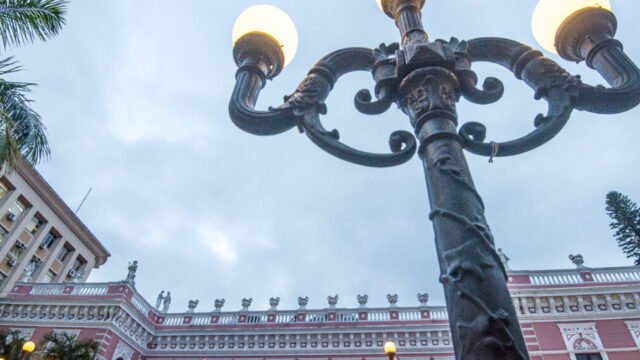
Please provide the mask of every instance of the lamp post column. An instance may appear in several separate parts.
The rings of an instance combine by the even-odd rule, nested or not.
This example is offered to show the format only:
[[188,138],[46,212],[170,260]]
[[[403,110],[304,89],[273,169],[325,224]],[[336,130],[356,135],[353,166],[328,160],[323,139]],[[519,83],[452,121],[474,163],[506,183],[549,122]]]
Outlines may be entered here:
[[444,287],[454,347],[458,359],[528,359],[526,346],[506,283],[506,272],[494,248],[492,235],[485,219],[483,202],[474,185],[457,132],[457,118],[455,105],[459,97],[459,85],[456,77],[449,69],[434,66],[415,70],[405,77],[399,87],[400,106],[410,119],[420,143],[419,154],[423,162],[431,209],[430,218],[433,223],[437,253],[441,273],[440,280]]
[[494,247],[493,238],[484,215],[484,204],[474,185],[463,151],[460,137],[457,132],[456,104],[460,97],[461,87],[457,77],[449,68],[437,65],[447,58],[437,44],[429,43],[421,21],[421,10],[424,0],[387,0],[382,2],[384,11],[394,19],[402,37],[404,64],[408,72],[402,79],[398,88],[398,102],[404,113],[410,116],[411,124],[420,143],[418,153],[423,162],[431,211],[429,217],[433,223],[436,249],[440,267],[440,280],[444,287],[453,343],[457,358],[466,360],[481,359],[528,359],[528,354],[511,297],[506,284],[507,276],[503,265]]

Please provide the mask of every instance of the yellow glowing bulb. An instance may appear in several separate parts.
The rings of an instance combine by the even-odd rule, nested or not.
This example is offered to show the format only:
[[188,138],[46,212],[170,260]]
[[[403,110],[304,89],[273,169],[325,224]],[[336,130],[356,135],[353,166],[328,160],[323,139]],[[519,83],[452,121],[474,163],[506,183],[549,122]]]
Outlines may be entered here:
[[382,4],[382,0],[376,0],[376,2],[379,8],[384,11]]
[[598,7],[611,11],[611,5],[609,0],[540,0],[534,10],[532,18],[532,31],[537,42],[545,49],[553,53],[557,53],[555,46],[555,37],[559,27],[565,19],[575,12],[584,8],[591,7]]
[[250,7],[241,13],[234,24],[232,32],[232,40],[234,44],[244,35],[254,32],[260,32],[265,33],[273,37],[279,44],[283,51],[285,60],[284,66],[290,63],[296,52],[298,44],[298,37],[296,28],[292,19],[283,11],[275,6],[262,4]]
[[384,345],[384,350],[386,354],[395,354],[396,352],[396,346],[394,342],[392,341],[387,341]]
[[30,353],[34,351],[36,347],[36,344],[32,341],[28,341],[23,344],[22,350],[26,352]]

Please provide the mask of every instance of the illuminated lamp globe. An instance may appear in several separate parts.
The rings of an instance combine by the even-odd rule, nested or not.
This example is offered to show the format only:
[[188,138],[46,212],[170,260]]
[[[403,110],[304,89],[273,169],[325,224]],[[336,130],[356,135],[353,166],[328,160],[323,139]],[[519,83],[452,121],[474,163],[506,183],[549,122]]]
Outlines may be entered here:
[[[241,42],[253,36],[261,36],[274,42],[280,50],[283,57],[283,64],[279,64],[281,68],[289,64],[294,57],[298,46],[298,37],[296,28],[292,19],[282,10],[274,6],[262,4],[250,7],[241,13],[234,24],[232,32],[232,40],[235,48]],[[276,64],[270,64],[273,66],[279,66]]]
[[540,0],[534,10],[532,18],[532,28],[533,34],[536,40],[544,49],[557,54],[556,43],[556,35],[563,22],[570,16],[578,11],[587,8],[598,8],[611,11],[611,5],[609,0]]
[[28,353],[32,353],[35,349],[36,348],[36,344],[32,341],[28,341],[23,344],[22,350]]
[[384,350],[387,355],[392,355],[396,353],[396,346],[394,342],[392,341],[387,341],[384,345]]

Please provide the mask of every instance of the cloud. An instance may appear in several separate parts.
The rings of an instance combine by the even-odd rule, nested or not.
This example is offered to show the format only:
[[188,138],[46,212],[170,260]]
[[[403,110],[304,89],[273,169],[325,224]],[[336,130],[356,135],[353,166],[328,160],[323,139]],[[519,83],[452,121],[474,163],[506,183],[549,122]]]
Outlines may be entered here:
[[207,118],[203,117],[201,111],[189,105],[191,98],[203,89],[185,88],[171,61],[180,55],[167,52],[166,45],[167,37],[146,30],[146,26],[139,24],[141,20],[136,16],[130,16],[132,10],[122,10],[121,28],[129,28],[127,32],[115,33],[118,39],[112,64],[107,69],[109,76],[105,78],[105,95],[103,100],[106,118],[107,130],[114,138],[128,145],[151,141],[159,141],[171,143],[183,143],[200,144],[210,136],[211,128]]
[[[324,307],[326,295],[340,293],[341,304],[357,306],[354,294],[367,292],[371,306],[387,306],[386,293],[398,292],[401,304],[415,304],[415,292],[430,291],[434,305],[444,301],[428,211],[429,207],[419,158],[394,169],[366,169],[330,157],[294,131],[275,137],[253,137],[235,128],[228,117],[228,101],[237,68],[232,59],[229,37],[235,16],[252,3],[246,0],[223,3],[201,0],[185,2],[124,0],[104,2],[73,2],[64,34],[53,41],[16,50],[26,69],[23,80],[41,84],[33,95],[55,141],[53,160],[44,166],[43,174],[70,204],[78,204],[90,185],[95,188],[79,215],[114,255],[91,278],[102,281],[123,279],[128,260],[139,259],[138,289],[153,300],[159,291],[171,287],[175,303],[185,310],[188,299],[200,297],[202,308],[213,308],[213,298],[222,296],[237,307],[242,297],[254,297],[256,306],[267,306],[269,296],[281,296],[281,308],[295,308],[297,295],[310,295],[312,307]],[[484,157],[466,154],[475,182],[485,201],[488,219],[498,244],[512,259],[513,269],[573,267],[566,255],[581,251],[590,266],[630,265],[613,241],[604,209],[604,194],[615,189],[639,200],[637,135],[640,131],[640,108],[614,117],[577,112],[556,139],[523,156],[500,158],[490,165]],[[260,109],[280,104],[282,94],[289,94],[319,57],[336,49],[398,40],[395,26],[372,3],[330,1],[331,5],[280,1],[298,24],[308,47],[273,81],[268,82],[258,101]],[[370,151],[387,151],[386,138],[393,129],[410,129],[409,121],[397,108],[375,117],[360,115],[353,107],[353,95],[363,87],[373,88],[370,74],[359,72],[342,77],[327,100],[326,128],[339,128],[345,142]],[[460,101],[459,122],[478,121],[487,124],[489,140],[510,140],[531,131],[534,114],[546,111],[545,101],[533,102],[531,89],[507,70],[491,64],[473,64],[480,77],[495,76],[505,82],[506,93],[499,103],[486,107]],[[534,5],[504,0],[487,14],[502,13],[508,21],[494,22],[495,16],[479,16],[450,23],[460,6],[455,2],[433,2],[425,15],[432,38],[503,36],[533,44],[527,23]],[[349,22],[334,21],[326,27],[339,5],[345,20],[361,14],[364,32],[347,27]],[[602,82],[585,65],[561,64],[593,83]],[[637,28],[627,16],[628,28],[620,28],[620,39],[632,39]],[[640,59],[640,46],[628,40],[626,48],[631,58]],[[619,2],[619,14],[634,14],[632,2]],[[212,21],[211,14],[229,14]]]
[[[125,239],[142,247],[156,249],[163,249],[165,253],[181,256],[187,256],[195,260],[201,260],[212,255],[226,266],[232,266],[238,263],[242,249],[247,250],[247,246],[241,244],[248,244],[252,247],[261,248],[271,248],[273,245],[267,237],[258,235],[247,231],[235,231],[233,225],[227,224],[217,219],[216,215],[208,213],[195,218],[187,215],[183,210],[173,208],[173,212],[164,212],[149,216],[149,214],[140,218],[130,216],[126,217],[117,213],[111,213],[104,218],[104,225],[114,230],[120,238]],[[203,252],[202,248],[208,250]]]
[[238,255],[233,242],[222,232],[218,230],[214,230],[204,227],[198,229],[198,237],[203,246],[209,250],[211,254],[215,256],[219,260],[223,262],[227,265],[235,265],[238,260]]

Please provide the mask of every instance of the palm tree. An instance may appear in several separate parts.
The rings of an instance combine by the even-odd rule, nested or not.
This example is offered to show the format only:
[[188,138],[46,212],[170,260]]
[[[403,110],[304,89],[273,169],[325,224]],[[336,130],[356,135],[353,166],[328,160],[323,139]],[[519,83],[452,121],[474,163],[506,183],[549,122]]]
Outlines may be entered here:
[[[24,95],[30,91],[31,83],[11,82],[0,78],[0,165],[9,170],[13,168],[21,156],[33,165],[49,157],[50,151],[46,135],[46,130],[39,116],[30,106],[31,101]],[[45,41],[56,35],[65,23],[66,0],[0,0],[0,36],[4,48],[17,47],[37,39]],[[0,61],[0,77],[20,70],[11,56]]]
[[26,42],[33,42],[36,37],[44,41],[56,35],[65,22],[66,0],[2,0],[0,3],[0,35],[5,49],[11,46],[17,47]]
[[26,340],[22,337],[20,331],[0,331],[0,357],[9,360],[17,360],[21,359],[22,353],[22,347]]
[[91,339],[87,340],[79,340],[76,335],[65,333],[57,334],[51,333],[44,336],[43,339],[44,344],[41,346],[45,349],[40,357],[45,360],[94,360],[99,349],[99,343],[96,341]]
[[[45,127],[42,123],[40,117],[30,106],[31,101],[24,95],[30,91],[30,87],[34,84],[7,81],[0,78],[0,164],[6,165],[8,169],[15,167],[16,163],[21,154],[30,163],[34,164],[48,157],[50,153]],[[17,71],[21,69],[14,63],[12,56],[0,61],[0,77]]]

